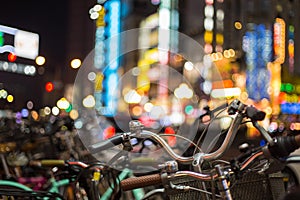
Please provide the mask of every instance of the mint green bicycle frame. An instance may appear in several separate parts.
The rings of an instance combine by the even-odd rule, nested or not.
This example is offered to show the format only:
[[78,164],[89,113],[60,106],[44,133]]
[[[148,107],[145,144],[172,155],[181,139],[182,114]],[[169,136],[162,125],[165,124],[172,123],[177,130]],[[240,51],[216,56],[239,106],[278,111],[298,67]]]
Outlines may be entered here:
[[[51,178],[50,180],[51,184],[51,188],[47,191],[50,193],[59,194],[59,189],[60,187],[68,185],[70,182],[70,180],[68,179],[64,179],[57,181],[56,182],[55,178]],[[4,180],[0,180],[0,186],[9,186],[14,187],[25,191],[32,192],[36,192],[33,190],[29,187],[20,183],[14,181]],[[128,169],[124,169],[119,175],[117,180],[116,180],[118,185],[120,181],[121,181],[128,177],[131,177],[132,175],[132,171]],[[107,189],[105,193],[102,195],[101,196],[99,200],[109,200],[113,192],[114,185],[111,186],[111,187]],[[139,188],[140,189],[135,189],[132,191],[134,196],[135,200],[141,200],[144,195],[144,190]],[[43,200],[45,200],[49,199],[49,197],[44,197]],[[59,199],[61,198],[56,198]]]
[[[60,187],[68,185],[70,183],[69,179],[64,179],[57,181],[53,178],[50,179],[51,185],[51,187],[49,191],[48,192],[52,193],[59,194],[59,189]],[[17,188],[26,191],[35,193],[33,192],[36,192],[29,187],[20,183],[14,181],[4,180],[0,180],[0,186],[9,186]],[[42,199],[46,200],[50,198],[49,197],[45,197]],[[61,199],[59,198],[58,198],[56,199]]]

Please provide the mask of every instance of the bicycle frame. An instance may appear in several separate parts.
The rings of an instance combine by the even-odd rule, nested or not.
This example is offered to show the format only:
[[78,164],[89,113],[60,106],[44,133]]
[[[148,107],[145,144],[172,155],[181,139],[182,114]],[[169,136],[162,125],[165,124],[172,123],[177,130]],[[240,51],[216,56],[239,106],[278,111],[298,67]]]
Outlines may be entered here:
[[[51,178],[50,180],[51,184],[51,188],[47,191],[50,193],[57,194],[59,194],[59,188],[69,185],[70,182],[69,179],[64,179],[57,181],[56,182],[55,178]],[[38,192],[27,186],[17,182],[8,180],[0,180],[0,186],[8,186],[16,188],[29,192]],[[45,200],[49,199],[49,197],[44,197],[43,200]],[[59,199],[58,197],[57,199]]]
[[[119,182],[127,178],[132,177],[132,171],[128,169],[124,169],[119,175],[117,180],[117,184],[121,183]],[[132,191],[132,192],[136,200],[140,200],[144,197],[144,193],[143,189],[138,188],[133,190]],[[111,186],[111,187],[107,189],[105,193],[101,196],[100,200],[109,200],[113,192],[114,185]]]
[[[51,184],[51,187],[46,191],[42,191],[44,192],[48,192],[52,194],[56,194],[60,195],[60,189],[65,186],[67,186],[72,182],[68,179],[62,179],[57,181],[53,176],[49,180]],[[15,181],[7,180],[0,180],[0,186],[8,186],[16,188],[27,192],[38,193],[39,191],[40,190],[35,190],[21,183]],[[128,169],[124,169],[118,176],[116,180],[116,184],[120,184],[120,181],[133,176],[132,171]],[[111,185],[105,192],[105,193],[100,196],[98,200],[109,200],[112,196],[115,185]],[[144,190],[140,188],[132,190],[133,195],[136,200],[140,200],[143,198],[144,194]],[[99,175],[98,179],[97,179],[94,174],[94,179],[91,181],[99,181],[100,177]],[[46,200],[50,199],[48,198],[50,197],[44,197],[41,199]],[[62,198],[58,198],[56,199],[60,199]]]
[[20,183],[14,181],[4,180],[0,180],[0,186],[10,186],[15,187],[21,189],[25,191],[29,191],[29,192],[33,191],[32,189]]

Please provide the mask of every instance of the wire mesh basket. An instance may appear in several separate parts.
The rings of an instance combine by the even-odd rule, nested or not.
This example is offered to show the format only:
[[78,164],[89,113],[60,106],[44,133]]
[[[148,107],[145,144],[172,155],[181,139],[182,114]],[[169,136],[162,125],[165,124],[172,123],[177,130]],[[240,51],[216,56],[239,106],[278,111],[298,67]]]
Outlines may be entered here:
[[275,173],[267,175],[268,174],[262,174],[251,172],[252,173],[245,174],[243,177],[236,181],[236,182],[231,188],[231,193],[234,199],[251,200],[275,200],[280,199],[281,196],[285,193],[284,178],[283,174],[279,172],[280,173]]
[[[246,174],[238,179],[234,179],[230,180],[230,191],[233,199],[240,200],[278,200],[285,192],[284,181],[284,177],[282,173],[276,173],[267,175],[252,172]],[[193,190],[181,191],[173,189],[166,189],[167,193],[170,200],[193,199],[217,199],[219,197],[213,198],[211,194],[207,194],[204,192]],[[177,185],[179,184],[192,187],[212,193],[216,192],[218,194],[217,189],[215,183],[209,182],[203,182],[190,178],[181,178],[172,182]]]
[[[168,188],[166,188],[166,192],[170,200],[192,199],[211,199],[211,195],[206,193],[205,194],[206,191],[211,192],[213,192],[214,188],[211,182],[205,182],[199,181],[195,179],[191,178],[179,178],[171,182],[176,185],[184,185],[199,189],[197,191],[192,189],[193,190],[179,190]],[[204,192],[200,192],[200,190],[204,191]]]

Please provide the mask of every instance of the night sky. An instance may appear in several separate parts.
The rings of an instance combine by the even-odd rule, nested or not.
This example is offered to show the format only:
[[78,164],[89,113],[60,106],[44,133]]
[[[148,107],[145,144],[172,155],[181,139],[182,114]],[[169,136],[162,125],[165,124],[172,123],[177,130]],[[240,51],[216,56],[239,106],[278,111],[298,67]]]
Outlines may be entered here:
[[28,0],[24,1],[20,0],[14,0],[2,2],[0,14],[0,24],[12,27],[31,32],[38,33],[40,38],[40,43],[39,50],[40,54],[48,58],[53,58],[57,61],[61,60],[64,54],[65,49],[64,45],[66,36],[65,33],[67,29],[67,18],[68,14],[67,5],[67,1],[63,0],[45,0],[41,1],[37,0]]
[[[68,14],[67,5],[68,1],[64,0],[45,0],[41,1],[37,0],[28,0],[24,1],[20,0],[9,1],[1,2],[0,21],[1,25],[7,26],[39,34],[39,55],[46,57],[45,71],[43,75],[36,74],[34,77],[0,71],[0,83],[3,83],[3,87],[10,93],[16,96],[15,101],[12,105],[3,105],[3,100],[0,100],[0,109],[6,108],[16,110],[24,107],[27,101],[31,100],[35,103],[37,107],[43,107],[42,103],[44,88],[44,80],[54,72],[56,67],[61,65],[64,61],[66,50],[66,37]],[[34,64],[33,60],[21,58],[17,58],[16,63],[29,64]],[[0,57],[1,60],[5,59],[8,53],[3,53]]]

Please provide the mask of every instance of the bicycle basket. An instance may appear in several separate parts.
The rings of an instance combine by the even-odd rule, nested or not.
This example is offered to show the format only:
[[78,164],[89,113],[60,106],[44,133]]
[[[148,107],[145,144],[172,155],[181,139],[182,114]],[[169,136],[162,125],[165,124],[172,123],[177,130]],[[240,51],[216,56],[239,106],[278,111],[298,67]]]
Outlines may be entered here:
[[231,192],[233,199],[250,200],[276,200],[280,198],[285,192],[284,181],[283,182],[284,177],[282,173],[277,173],[266,175],[268,174],[260,174],[253,172],[246,174],[240,179],[236,180],[236,184],[234,182],[231,188]]
[[[276,173],[267,175],[265,174],[260,174],[252,172],[249,172],[239,179],[234,179],[230,181],[230,191],[233,199],[240,200],[275,200],[279,199],[285,193],[285,189],[283,179],[284,177],[282,173]],[[213,199],[211,194],[207,194],[203,192],[192,190],[184,191],[172,189],[167,189],[167,194],[170,200],[191,199]],[[209,182],[203,182],[190,178],[181,178],[176,180],[172,182],[177,185],[184,185],[192,187],[210,192],[217,191],[217,188],[211,186],[216,185]]]
[[[166,188],[166,192],[170,200],[192,199],[206,199],[211,197],[211,195],[206,193],[194,190],[189,190],[185,191],[173,189],[168,188],[167,190]],[[212,191],[211,182],[205,182],[199,181],[195,179],[187,177],[188,178],[177,178],[176,180],[172,181],[173,184],[178,185],[182,185],[189,186],[195,188],[196,188],[199,190],[208,191],[208,192]]]

